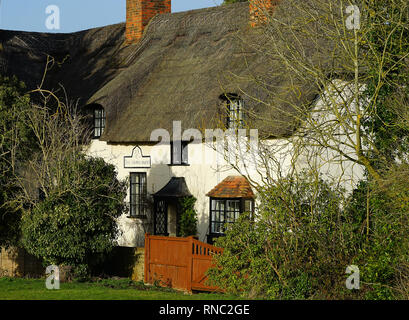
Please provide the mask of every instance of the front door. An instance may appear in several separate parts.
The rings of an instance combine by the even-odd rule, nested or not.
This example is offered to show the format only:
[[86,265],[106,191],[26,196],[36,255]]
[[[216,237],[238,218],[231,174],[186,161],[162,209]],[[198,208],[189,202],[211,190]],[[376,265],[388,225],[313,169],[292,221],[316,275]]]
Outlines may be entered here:
[[178,236],[179,230],[179,226],[180,212],[181,208],[177,198],[156,198],[154,208],[155,206],[154,223],[154,234],[157,235],[173,236],[174,237]]

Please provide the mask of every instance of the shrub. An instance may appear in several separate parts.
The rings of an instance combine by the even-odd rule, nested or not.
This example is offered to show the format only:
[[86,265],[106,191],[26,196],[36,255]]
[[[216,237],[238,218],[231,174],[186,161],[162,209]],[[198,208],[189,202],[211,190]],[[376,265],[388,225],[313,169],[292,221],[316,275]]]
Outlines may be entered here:
[[179,231],[178,236],[182,237],[193,236],[197,235],[197,213],[194,207],[197,200],[193,197],[185,197],[179,200],[181,208],[181,213],[179,223]]
[[[275,186],[260,190],[259,210],[254,221],[247,215],[242,215],[238,221],[227,229],[226,236],[217,240],[216,245],[224,248],[224,253],[216,257],[216,266],[209,270],[209,277],[212,283],[232,293],[241,294],[247,297],[258,297],[272,299],[307,299],[311,298],[330,299],[407,299],[409,255],[409,184],[402,184],[407,178],[408,171],[403,165],[388,175],[383,185],[374,185],[367,181],[362,181],[348,198],[344,200],[343,191],[327,182],[302,174],[294,179],[283,180]],[[347,290],[345,286],[346,275],[345,271],[346,267],[353,264],[360,268],[360,290]]]
[[367,287],[366,294],[366,299],[392,299],[405,297],[400,288],[405,285],[403,281],[406,273],[406,267],[409,263],[409,200],[408,174],[407,166],[401,165],[388,172],[382,185],[373,185],[368,182],[361,182],[353,194],[351,204],[346,210],[352,210],[352,214],[365,216],[365,226],[370,227],[365,231],[365,239],[361,245],[361,249],[355,259],[355,264],[360,265],[361,281]]
[[260,190],[260,209],[253,222],[248,215],[242,215],[237,223],[228,228],[226,236],[218,239],[216,245],[224,248],[224,253],[216,257],[216,266],[209,271],[210,281],[232,293],[244,295],[251,298],[286,299],[329,298],[336,296],[353,297],[357,294],[345,289],[345,270],[358,250],[360,235],[357,231],[362,221],[342,210],[343,200],[343,191],[324,181],[303,174],[293,179],[286,179],[276,186]]
[[[105,255],[110,252],[115,244],[115,240],[119,234],[119,230],[116,219],[124,212],[124,200],[126,193],[126,183],[118,181],[114,166],[106,164],[101,158],[87,158],[81,154],[74,157],[66,159],[67,163],[65,169],[53,187],[47,191],[47,197],[35,205],[32,209],[25,212],[22,219],[22,241],[28,252],[42,259],[48,265],[69,265],[73,267],[75,276],[82,278],[87,276],[90,267],[100,262]],[[62,184],[69,184],[71,189],[63,188]]]
[[24,84],[15,78],[7,78],[0,76],[0,246],[8,246],[17,244],[20,234],[20,227],[21,211],[19,205],[15,202],[16,194],[19,190],[14,178],[14,172],[17,168],[20,162],[27,157],[35,146],[32,140],[32,134],[28,128],[24,125],[24,120],[31,105],[29,96],[25,94],[26,90]]

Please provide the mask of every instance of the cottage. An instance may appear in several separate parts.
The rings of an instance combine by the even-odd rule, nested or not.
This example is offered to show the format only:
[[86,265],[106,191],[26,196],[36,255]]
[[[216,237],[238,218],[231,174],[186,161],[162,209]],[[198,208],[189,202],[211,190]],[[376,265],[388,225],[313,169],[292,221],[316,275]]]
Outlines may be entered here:
[[[94,138],[87,148],[88,155],[101,157],[116,166],[120,179],[129,178],[128,197],[129,211],[118,220],[123,232],[118,245],[126,247],[139,247],[144,245],[145,232],[162,235],[178,235],[179,198],[192,195],[197,198],[198,225],[199,239],[210,243],[223,232],[222,224],[234,222],[242,212],[255,210],[255,191],[248,180],[242,176],[206,142],[203,134],[206,130],[219,128],[235,130],[244,127],[244,121],[252,128],[257,129],[259,139],[275,141],[281,137],[291,135],[295,125],[284,116],[295,111],[288,105],[282,105],[280,113],[252,100],[248,96],[258,96],[262,99],[267,98],[265,92],[251,82],[244,80],[252,73],[264,74],[270,71],[265,69],[264,57],[242,46],[237,37],[257,37],[255,27],[262,16],[250,4],[242,3],[177,13],[170,13],[171,0],[127,0],[127,19],[126,23],[69,34],[45,34],[24,32],[0,31],[0,40],[4,49],[0,52],[0,63],[3,73],[16,75],[30,87],[36,87],[41,80],[47,54],[55,58],[55,63],[49,71],[44,85],[50,89],[58,89],[59,85],[93,117]],[[314,101],[317,91],[312,84],[295,97],[294,101]],[[263,175],[255,168],[248,168],[248,174],[256,181],[260,181]],[[246,119],[246,113],[250,110],[270,122],[263,122],[258,119]],[[266,0],[268,9],[273,9],[276,1]],[[278,79],[284,89],[287,79]]]

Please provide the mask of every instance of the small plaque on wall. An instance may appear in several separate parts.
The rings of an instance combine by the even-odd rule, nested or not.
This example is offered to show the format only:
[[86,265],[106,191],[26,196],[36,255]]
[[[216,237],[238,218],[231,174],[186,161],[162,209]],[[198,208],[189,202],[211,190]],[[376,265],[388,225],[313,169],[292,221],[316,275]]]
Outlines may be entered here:
[[137,145],[132,151],[132,152],[131,156],[125,156],[124,159],[124,168],[151,168],[151,157],[149,156],[143,156],[141,148]]

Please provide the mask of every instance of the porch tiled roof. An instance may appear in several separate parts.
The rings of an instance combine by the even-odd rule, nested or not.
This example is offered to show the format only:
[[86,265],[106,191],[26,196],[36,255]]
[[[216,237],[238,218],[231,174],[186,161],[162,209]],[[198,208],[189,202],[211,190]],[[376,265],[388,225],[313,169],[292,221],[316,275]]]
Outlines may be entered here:
[[246,178],[242,176],[229,176],[222,181],[222,182],[217,185],[209,192],[207,194],[208,197],[221,198],[254,198],[254,194],[250,184]]

